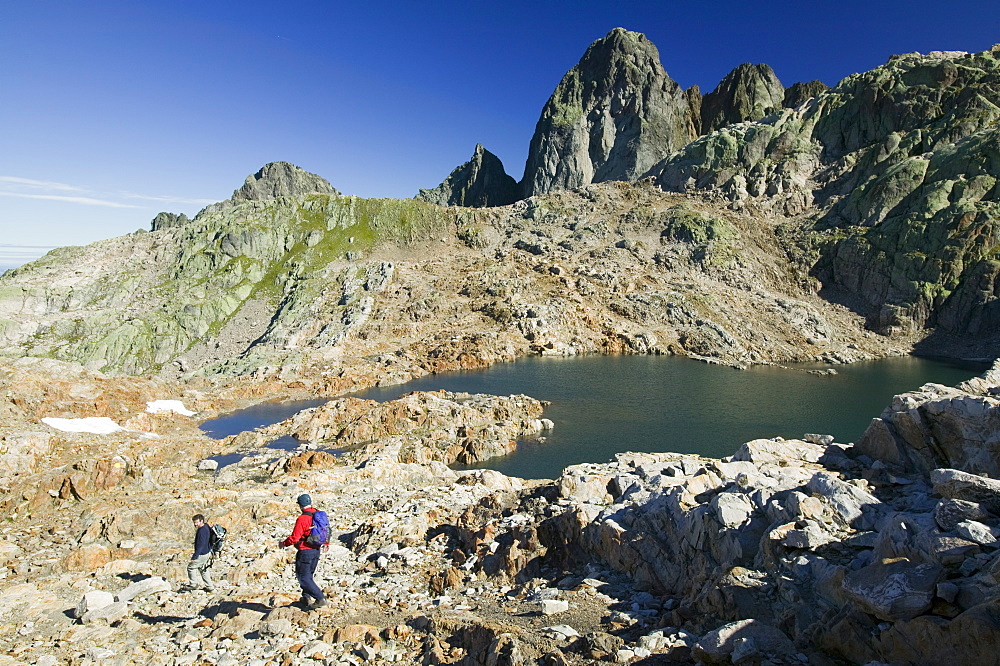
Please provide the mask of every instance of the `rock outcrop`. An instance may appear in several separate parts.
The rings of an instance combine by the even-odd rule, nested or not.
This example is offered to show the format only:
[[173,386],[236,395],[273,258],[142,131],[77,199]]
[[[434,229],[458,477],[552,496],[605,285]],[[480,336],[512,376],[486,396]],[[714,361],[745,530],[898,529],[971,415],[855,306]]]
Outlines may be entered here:
[[731,124],[747,121],[760,120],[784,107],[785,89],[771,67],[765,64],[756,64],[744,63],[726,75],[714,90],[703,98],[701,104],[701,133],[706,134]]
[[783,107],[793,108],[797,107],[812,98],[829,89],[827,85],[821,81],[817,80],[806,82],[798,82],[787,88],[784,95],[783,102]]
[[855,302],[875,331],[894,335],[913,327],[935,326],[957,334],[983,337],[994,323],[998,273],[993,252],[999,235],[995,224],[998,199],[995,151],[1000,102],[1000,64],[995,51],[974,54],[940,53],[903,55],[870,72],[852,76],[795,109],[787,110],[756,123],[726,127],[696,140],[655,168],[661,186],[669,190],[705,189],[721,194],[739,206],[761,206],[784,215],[799,215],[805,243],[817,251],[814,275],[828,288]]
[[[812,664],[833,657],[853,663],[888,662],[988,664],[994,662],[1000,627],[995,618],[1000,516],[1000,482],[960,470],[908,466],[908,458],[897,456],[888,466],[869,457],[872,447],[826,443],[833,439],[809,434],[810,441],[773,439],[748,442],[732,457],[718,461],[677,454],[619,454],[615,463],[575,465],[547,489],[533,489],[498,518],[475,508],[463,515],[463,556],[476,559],[475,569],[492,575],[512,571],[534,576],[547,565],[558,571],[576,571],[595,562],[629,578],[636,588],[652,593],[616,619],[639,636],[654,616],[661,626],[680,627],[703,638],[692,645],[692,654],[705,663],[741,663],[745,649],[783,664],[803,658]],[[965,388],[954,388],[952,401],[938,410],[950,427],[936,430],[938,446],[957,451],[968,445],[964,433],[991,431],[993,414],[966,409],[957,396],[975,399]],[[986,378],[989,392],[999,391],[996,368]],[[793,643],[810,654],[797,657]],[[541,568],[524,567],[541,559]],[[968,631],[980,640],[965,640]]]
[[247,177],[243,186],[234,191],[231,200],[235,202],[246,201],[261,201],[277,197],[296,196],[315,193],[336,195],[340,193],[334,188],[324,178],[306,171],[290,163],[280,161],[266,164],[257,172]]
[[156,231],[172,227],[182,226],[186,224],[190,221],[188,217],[184,213],[178,214],[167,212],[161,212],[155,216],[151,223],[151,231]]
[[589,47],[579,63],[565,75],[543,109],[531,141],[521,188],[521,197],[528,197],[558,189],[570,189],[593,183],[615,180],[635,180],[671,152],[685,145],[697,135],[695,116],[685,92],[667,74],[660,63],[658,50],[644,35],[617,28]]
[[518,199],[518,183],[505,172],[503,165],[499,158],[483,148],[481,144],[477,144],[472,159],[455,169],[437,188],[420,190],[416,199],[444,206],[486,207],[509,205]]

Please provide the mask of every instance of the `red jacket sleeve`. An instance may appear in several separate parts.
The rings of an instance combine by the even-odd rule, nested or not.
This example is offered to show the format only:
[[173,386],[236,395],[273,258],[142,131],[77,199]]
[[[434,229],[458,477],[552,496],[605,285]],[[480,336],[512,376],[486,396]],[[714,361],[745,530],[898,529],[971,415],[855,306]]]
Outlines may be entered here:
[[312,524],[312,516],[306,513],[302,513],[297,519],[293,530],[291,534],[282,544],[284,546],[298,546],[303,539],[309,534]]

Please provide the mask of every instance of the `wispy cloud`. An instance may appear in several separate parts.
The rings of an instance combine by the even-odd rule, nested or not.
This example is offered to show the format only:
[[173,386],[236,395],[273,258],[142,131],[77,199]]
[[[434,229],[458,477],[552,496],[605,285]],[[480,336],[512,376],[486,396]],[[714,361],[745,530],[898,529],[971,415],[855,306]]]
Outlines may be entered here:
[[131,199],[137,199],[147,201],[203,205],[207,205],[217,203],[217,200],[207,199],[180,198],[175,196],[163,195],[158,196],[129,193],[123,193],[122,196]]
[[14,197],[19,198],[64,201],[64,202],[103,206],[117,208],[142,208],[139,206],[112,201],[97,199],[89,197],[60,195],[7,192],[0,191],[0,196]]
[[55,248],[55,246],[28,246],[5,244],[0,244],[0,273],[4,270],[18,266],[38,258]]
[[0,176],[0,183],[5,183],[36,188],[60,191],[86,191],[82,188],[62,183],[47,181],[40,181],[31,179],[9,176]]
[[141,205],[141,202],[154,202],[183,205],[207,205],[215,202],[214,200],[165,195],[151,195],[129,192],[98,192],[88,188],[52,181],[45,181],[14,176],[0,176],[0,196],[29,199],[58,201],[85,205],[118,208],[153,208],[149,205]]

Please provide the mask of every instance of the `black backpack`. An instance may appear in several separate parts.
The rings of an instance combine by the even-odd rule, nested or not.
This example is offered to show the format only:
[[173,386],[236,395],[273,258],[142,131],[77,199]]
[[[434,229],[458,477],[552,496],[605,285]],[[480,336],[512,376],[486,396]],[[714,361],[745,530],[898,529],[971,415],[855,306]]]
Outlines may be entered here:
[[226,528],[219,524],[210,525],[210,536],[209,538],[211,551],[213,555],[220,554],[224,546],[224,543],[227,532]]

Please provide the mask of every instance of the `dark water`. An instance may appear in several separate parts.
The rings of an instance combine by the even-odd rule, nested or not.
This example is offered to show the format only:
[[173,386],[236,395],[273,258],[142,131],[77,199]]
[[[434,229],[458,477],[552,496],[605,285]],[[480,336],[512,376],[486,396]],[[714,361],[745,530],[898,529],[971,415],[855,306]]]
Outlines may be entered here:
[[[280,422],[305,409],[325,404],[326,399],[312,399],[314,400],[279,402],[266,402],[204,422],[198,427],[213,439],[223,439],[228,436]],[[238,462],[254,452],[251,451],[239,451],[208,458],[219,463],[219,469]],[[290,451],[297,449],[301,443],[290,436],[283,436],[267,444],[265,448]]]
[[711,457],[731,456],[742,442],[761,437],[800,437],[806,433],[833,434],[838,442],[854,442],[896,394],[915,389],[928,382],[953,385],[983,372],[988,366],[908,357],[882,360],[836,367],[837,375],[810,375],[805,369],[826,370],[831,366],[794,366],[793,370],[770,367],[736,370],[676,357],[636,356],[596,356],[565,359],[533,357],[481,371],[424,377],[400,387],[379,388],[359,395],[376,400],[391,399],[406,391],[440,389],[502,395],[522,393],[551,402],[543,415],[556,424],[543,443],[525,443],[513,454],[477,465],[524,478],[555,478],[568,464],[611,461],[615,452],[627,451],[696,453]]
[[224,415],[215,419],[206,421],[200,425],[200,429],[214,439],[223,439],[228,436],[280,422],[305,409],[318,406],[327,403],[326,399],[279,402],[269,402],[261,403],[250,408]]
[[[414,390],[437,390],[504,395],[520,393],[551,402],[542,415],[556,424],[543,443],[524,442],[515,453],[476,465],[523,478],[556,478],[565,466],[582,462],[605,462],[621,451],[670,451],[720,457],[731,455],[742,442],[761,437],[800,437],[805,433],[833,434],[838,442],[854,442],[896,394],[913,390],[928,382],[953,385],[983,372],[987,365],[905,357],[835,367],[838,374],[818,376],[804,371],[808,369],[826,370],[831,366],[796,366],[792,369],[757,367],[740,371],[676,357],[638,356],[594,356],[567,358],[532,357],[483,370],[427,376],[400,386],[373,389],[356,395],[384,402]],[[254,407],[251,421],[258,426],[265,422]],[[279,421],[297,410],[293,410],[268,422]],[[219,428],[218,421],[201,427]],[[238,427],[234,419],[226,428]]]

